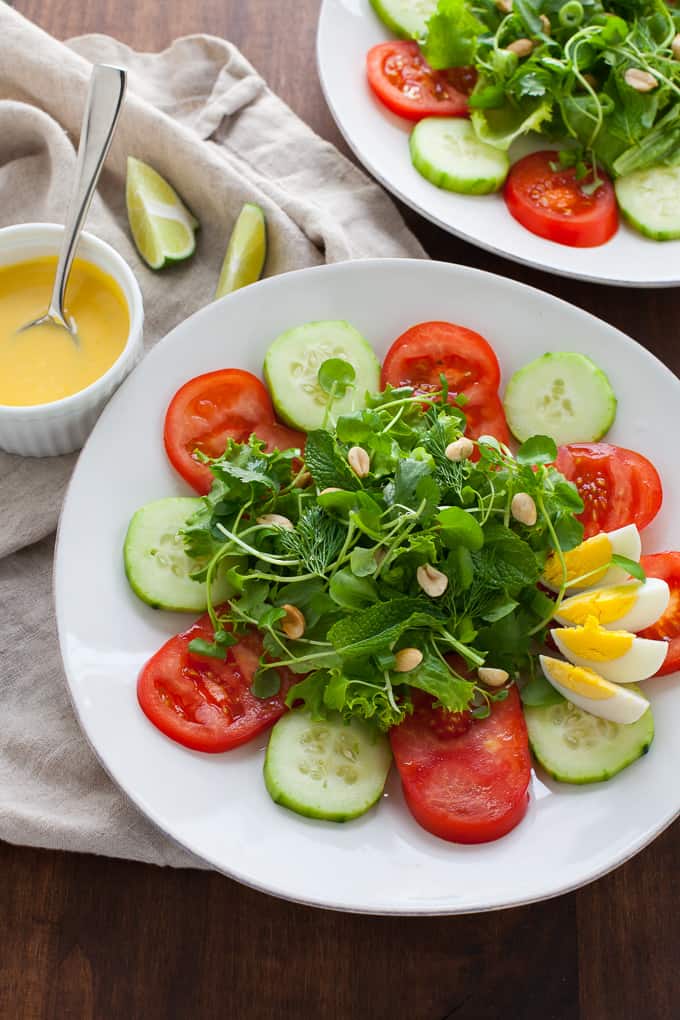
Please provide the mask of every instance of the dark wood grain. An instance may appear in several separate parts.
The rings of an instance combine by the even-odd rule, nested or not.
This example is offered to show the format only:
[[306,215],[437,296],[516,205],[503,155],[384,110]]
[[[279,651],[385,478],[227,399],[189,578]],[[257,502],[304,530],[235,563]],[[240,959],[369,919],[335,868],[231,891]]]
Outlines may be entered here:
[[[307,1016],[329,1020],[497,1020],[665,1020],[680,1017],[680,994],[677,976],[680,828],[677,824],[631,862],[580,892],[516,910],[461,918],[405,919],[359,917],[308,909],[263,896],[215,874],[162,869],[84,856],[0,846],[0,1020],[160,1020],[227,1017],[237,1020],[296,1020]],[[160,49],[182,33],[207,32],[231,38],[294,109],[322,135],[344,148],[324,103],[314,71],[314,39],[319,0],[164,0],[79,0],[17,0],[18,9],[62,39],[93,30],[116,35],[139,49]],[[680,373],[675,291],[626,291],[563,280],[498,259],[453,238],[405,211],[406,217],[433,257],[485,268],[550,291],[622,327]]]

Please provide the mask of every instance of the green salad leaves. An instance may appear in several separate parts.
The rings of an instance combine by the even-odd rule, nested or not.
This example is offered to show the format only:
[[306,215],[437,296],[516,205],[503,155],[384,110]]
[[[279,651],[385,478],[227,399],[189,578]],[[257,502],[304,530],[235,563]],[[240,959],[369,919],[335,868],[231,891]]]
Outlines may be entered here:
[[[553,140],[567,141],[574,165],[583,164],[582,175],[587,175],[586,163],[598,163],[614,176],[654,167],[680,164],[680,65],[673,42],[680,28],[680,13],[660,0],[515,0],[507,14],[492,0],[441,0],[420,42],[426,58],[435,69],[474,65],[479,76],[470,100],[472,123],[481,140],[503,149],[528,131],[538,131]],[[533,44],[528,55],[512,51],[519,39]],[[635,77],[641,74],[645,91],[635,87]]]
[[[554,469],[555,444],[547,437],[532,437],[514,455],[490,436],[478,440],[478,460],[452,460],[445,451],[465,430],[463,399],[450,403],[446,389],[428,396],[391,388],[368,399],[366,409],[339,417],[334,426],[309,432],[303,461],[299,451],[266,453],[260,440],[229,444],[223,456],[207,462],[216,480],[200,511],[187,523],[183,535],[187,553],[203,565],[193,576],[210,581],[218,571],[226,573],[235,594],[226,605],[209,607],[215,640],[191,645],[198,654],[224,659],[228,646],[250,627],[261,631],[264,649],[252,688],[259,697],[272,696],[286,683],[288,704],[304,702],[316,718],[332,710],[374,721],[382,730],[399,723],[411,709],[410,688],[423,690],[448,711],[488,714],[490,701],[507,695],[482,689],[476,683],[476,669],[484,663],[506,670],[514,677],[523,671],[532,675],[535,655],[553,611],[553,602],[536,587],[544,563],[551,550],[572,548],[582,540],[582,527],[574,515],[583,509],[577,490]],[[512,518],[512,497],[521,492],[533,497],[538,521],[530,527]],[[407,673],[399,671],[398,652],[416,648],[418,664]],[[369,461],[368,473],[353,471],[359,445]],[[437,592],[423,584],[423,577],[437,578]]]

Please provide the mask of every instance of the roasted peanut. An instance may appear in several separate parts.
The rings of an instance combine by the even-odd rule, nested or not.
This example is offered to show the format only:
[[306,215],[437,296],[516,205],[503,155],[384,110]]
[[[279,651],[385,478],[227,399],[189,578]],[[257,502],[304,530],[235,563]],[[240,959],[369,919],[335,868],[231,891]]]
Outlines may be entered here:
[[302,612],[295,606],[291,604],[285,604],[281,607],[285,610],[286,615],[281,621],[281,628],[286,635],[292,639],[298,639],[304,634],[306,626],[306,621]]
[[448,576],[429,564],[418,566],[416,573],[418,583],[422,590],[428,595],[432,597],[439,597],[444,594],[448,586]]

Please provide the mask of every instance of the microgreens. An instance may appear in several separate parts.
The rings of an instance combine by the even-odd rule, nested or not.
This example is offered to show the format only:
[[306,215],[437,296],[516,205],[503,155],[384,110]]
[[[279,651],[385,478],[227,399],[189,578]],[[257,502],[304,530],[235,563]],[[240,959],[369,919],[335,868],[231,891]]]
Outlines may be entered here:
[[[210,583],[220,574],[231,585],[232,595],[222,606],[209,605],[215,640],[193,640],[191,653],[224,658],[230,643],[247,629],[258,628],[264,646],[252,688],[257,697],[268,697],[285,688],[289,705],[302,700],[317,718],[332,710],[369,719],[384,729],[401,721],[411,709],[410,689],[419,687],[450,712],[468,709],[480,719],[505,692],[490,692],[477,685],[474,671],[485,662],[517,676],[534,674],[535,658],[556,605],[536,587],[547,557],[556,553],[564,567],[564,552],[581,542],[582,527],[574,516],[583,509],[576,488],[554,469],[555,443],[541,435],[524,442],[515,455],[491,436],[479,438],[476,460],[450,461],[446,447],[461,436],[466,426],[464,409],[443,388],[424,397],[405,386],[367,397],[367,407],[338,416],[336,424],[308,433],[302,468],[311,474],[312,484],[301,489],[293,484],[300,473],[299,454],[266,453],[262,442],[230,443],[222,457],[206,461],[215,479],[211,492],[184,530],[185,548],[197,562],[195,577]],[[319,369],[319,383],[332,400],[352,382],[346,361],[328,358]],[[510,508],[516,493],[527,493],[535,502],[539,518],[531,528],[513,519]],[[419,569],[427,564],[446,577],[446,591],[431,598],[419,583]],[[359,443],[370,458],[370,473],[360,479],[347,463],[350,448]],[[304,633],[291,639],[283,629],[286,607],[292,605],[305,617]],[[423,658],[407,675],[396,670],[397,651],[416,647]],[[291,526],[276,526],[261,518],[271,514],[286,518]]]

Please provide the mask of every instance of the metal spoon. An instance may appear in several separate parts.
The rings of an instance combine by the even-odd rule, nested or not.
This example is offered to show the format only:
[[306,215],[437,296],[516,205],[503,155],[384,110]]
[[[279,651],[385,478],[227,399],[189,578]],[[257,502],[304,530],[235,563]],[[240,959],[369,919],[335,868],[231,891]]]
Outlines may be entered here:
[[104,161],[109,150],[122,107],[126,84],[126,71],[122,68],[106,65],[95,65],[92,70],[81,129],[76,168],[76,181],[69,206],[50,304],[45,314],[21,327],[20,332],[46,324],[51,324],[67,330],[78,344],[77,324],[67,317],[64,308],[64,297],[79,237],[90,207]]

